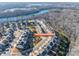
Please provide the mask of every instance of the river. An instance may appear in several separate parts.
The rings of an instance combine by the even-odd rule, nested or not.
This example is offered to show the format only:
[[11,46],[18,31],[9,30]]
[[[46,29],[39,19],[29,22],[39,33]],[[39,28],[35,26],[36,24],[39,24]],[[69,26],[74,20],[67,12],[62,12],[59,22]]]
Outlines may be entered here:
[[35,15],[40,15],[46,13],[50,12],[48,11],[50,10],[40,10],[39,12],[33,13],[26,15],[19,16],[13,17],[4,18],[0,18],[0,22],[13,21],[21,20],[26,19],[29,17],[33,16],[33,15],[37,16]]

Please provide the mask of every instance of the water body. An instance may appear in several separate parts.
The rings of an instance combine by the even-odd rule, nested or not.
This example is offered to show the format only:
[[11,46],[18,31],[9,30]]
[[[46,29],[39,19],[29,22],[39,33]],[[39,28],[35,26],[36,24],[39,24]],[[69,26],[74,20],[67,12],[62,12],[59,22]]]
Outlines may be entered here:
[[26,15],[18,16],[14,17],[2,18],[0,18],[0,22],[13,21],[21,20],[24,19],[28,19],[26,18],[33,16],[33,15],[37,16],[35,15],[40,15],[46,13],[50,12],[48,11],[50,10],[41,10],[38,12],[33,13]]
[[49,12],[49,10],[45,10],[41,11],[35,14],[36,15],[44,14],[45,13]]

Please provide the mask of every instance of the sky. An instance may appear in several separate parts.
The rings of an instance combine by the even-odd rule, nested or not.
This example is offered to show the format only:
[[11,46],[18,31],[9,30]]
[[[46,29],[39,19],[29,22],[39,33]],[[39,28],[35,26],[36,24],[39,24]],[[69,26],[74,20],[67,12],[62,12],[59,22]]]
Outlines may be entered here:
[[79,2],[79,0],[0,0],[0,2]]

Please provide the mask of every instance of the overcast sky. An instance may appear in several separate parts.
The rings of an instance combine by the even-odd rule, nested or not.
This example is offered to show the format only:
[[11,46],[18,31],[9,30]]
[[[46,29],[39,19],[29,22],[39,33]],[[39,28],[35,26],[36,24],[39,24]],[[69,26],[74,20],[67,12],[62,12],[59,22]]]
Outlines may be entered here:
[[0,2],[79,2],[79,0],[0,0]]

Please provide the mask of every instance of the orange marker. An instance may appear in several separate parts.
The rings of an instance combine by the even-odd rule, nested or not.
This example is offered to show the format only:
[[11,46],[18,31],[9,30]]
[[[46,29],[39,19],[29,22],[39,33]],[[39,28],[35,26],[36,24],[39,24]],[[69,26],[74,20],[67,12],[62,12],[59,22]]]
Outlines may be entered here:
[[45,34],[39,33],[40,34],[35,34],[33,35],[38,37],[41,36],[53,36],[53,33],[49,33]]

